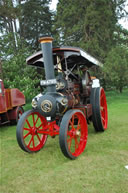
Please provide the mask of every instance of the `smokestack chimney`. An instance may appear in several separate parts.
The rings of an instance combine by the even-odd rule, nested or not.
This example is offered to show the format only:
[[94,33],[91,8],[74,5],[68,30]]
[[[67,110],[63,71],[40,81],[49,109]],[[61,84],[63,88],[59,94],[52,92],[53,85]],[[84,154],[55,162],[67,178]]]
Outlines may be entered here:
[[56,92],[56,81],[54,71],[53,57],[52,50],[52,44],[53,38],[51,37],[43,37],[39,39],[39,41],[41,44],[41,46],[43,54],[43,59],[44,63],[45,73],[47,84],[47,91],[50,92]]

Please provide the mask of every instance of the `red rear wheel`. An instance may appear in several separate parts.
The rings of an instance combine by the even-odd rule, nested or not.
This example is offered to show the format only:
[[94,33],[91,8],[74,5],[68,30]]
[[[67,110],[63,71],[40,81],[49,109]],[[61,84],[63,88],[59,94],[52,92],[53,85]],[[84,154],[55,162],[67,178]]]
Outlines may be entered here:
[[79,110],[70,110],[66,112],[62,119],[62,121],[60,125],[60,130],[59,139],[60,147],[62,151],[63,154],[67,157],[71,159],[75,159],[76,158],[84,151],[87,141],[88,132],[86,119],[83,113]]
[[45,118],[38,112],[34,110],[30,110],[30,111],[25,112],[21,117],[18,122],[16,136],[17,134],[17,139],[18,143],[22,150],[26,151],[27,152],[36,152],[40,150],[45,144],[46,143],[47,135],[41,134],[41,130],[45,129],[47,122]]
[[96,131],[103,131],[107,129],[108,119],[107,107],[107,103],[105,93],[103,88],[101,87],[96,88],[92,89],[91,97],[92,111],[93,112],[92,117],[93,124]]
[[107,103],[105,93],[103,87],[100,91],[100,110],[101,120],[104,130],[108,129],[107,128],[108,119],[107,108]]

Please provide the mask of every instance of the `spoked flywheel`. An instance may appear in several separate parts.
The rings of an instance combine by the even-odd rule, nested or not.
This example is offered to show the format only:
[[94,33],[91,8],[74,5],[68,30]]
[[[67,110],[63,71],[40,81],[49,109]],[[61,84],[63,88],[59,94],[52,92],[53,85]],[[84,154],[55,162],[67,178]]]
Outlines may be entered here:
[[105,93],[103,88],[101,87],[97,87],[99,88],[93,88],[91,92],[91,97],[92,111],[93,115],[92,113],[92,119],[94,127],[96,131],[103,131],[107,129],[108,120],[107,103]]
[[47,135],[41,134],[41,130],[43,130],[47,124],[47,122],[45,118],[36,111],[34,110],[30,110],[26,112],[20,117],[20,118],[17,125],[17,129],[16,134],[18,143],[22,150],[23,150],[30,153],[31,152],[36,152],[40,150],[45,144],[47,139]]
[[63,154],[67,157],[71,159],[75,159],[76,158],[84,151],[87,141],[88,132],[86,119],[82,111],[78,110],[68,110],[63,117],[61,122],[60,127],[59,141],[61,150]]

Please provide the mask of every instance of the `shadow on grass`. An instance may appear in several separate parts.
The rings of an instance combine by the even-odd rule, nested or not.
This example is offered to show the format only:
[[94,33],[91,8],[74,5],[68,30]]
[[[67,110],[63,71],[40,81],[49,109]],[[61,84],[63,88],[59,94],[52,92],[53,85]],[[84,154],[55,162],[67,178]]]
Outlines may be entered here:
[[7,125],[2,125],[4,126],[0,126],[0,133],[6,132],[8,130],[14,127],[15,126]]

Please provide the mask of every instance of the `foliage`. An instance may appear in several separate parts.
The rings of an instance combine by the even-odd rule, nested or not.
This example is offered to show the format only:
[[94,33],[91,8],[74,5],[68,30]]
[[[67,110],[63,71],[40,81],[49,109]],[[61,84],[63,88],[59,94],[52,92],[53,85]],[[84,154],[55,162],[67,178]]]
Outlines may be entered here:
[[114,41],[117,46],[122,45],[126,47],[128,47],[128,30],[127,29],[123,29],[120,25],[117,25],[116,28],[116,30],[114,34]]
[[31,0],[4,0],[0,0],[0,31],[2,34],[6,34],[13,33],[14,36],[12,37],[15,41],[14,42],[16,45],[16,40],[17,38],[14,33],[18,33],[19,37],[23,39],[29,43],[30,46],[30,43],[32,47],[37,49],[39,44],[38,43],[39,35],[51,33],[53,13],[49,10],[49,4],[51,0],[35,0],[37,1]]
[[36,2],[33,0],[0,0],[0,51],[1,49],[0,56],[0,75],[4,80],[5,87],[11,87],[11,88],[15,87],[20,89],[25,95],[27,101],[40,92],[39,81],[44,75],[44,71],[40,71],[39,74],[37,69],[28,68],[25,61],[27,57],[31,55],[34,50],[39,48],[39,41],[38,43],[39,36],[42,36],[44,34],[51,34],[52,22],[53,13],[49,9],[49,4],[51,0],[37,0]]
[[[118,88],[119,80],[117,84],[117,74],[115,79],[108,78],[107,71],[109,72],[109,63],[118,63],[117,58],[113,59],[113,55],[109,51],[114,49],[120,45],[126,48],[128,45],[128,30],[122,29],[120,25],[117,25],[118,19],[126,16],[124,9],[125,0],[78,0],[59,0],[57,8],[56,16],[54,17],[55,14],[49,10],[49,4],[52,0],[0,0],[0,51],[1,49],[0,58],[0,71],[2,75],[1,63],[3,67],[5,87],[17,87],[25,93],[27,100],[37,93],[39,89],[39,80],[44,77],[44,71],[37,73],[37,70],[31,69],[25,65],[26,61],[25,60],[34,50],[39,50],[39,45],[38,38],[44,34],[48,34],[53,36],[55,40],[54,42],[54,46],[63,45],[77,46],[82,48],[103,62],[105,61],[105,67],[106,71],[102,72],[101,69],[95,70],[98,78],[105,77],[105,83],[103,78],[102,80],[103,84],[113,85]],[[125,77],[123,85],[127,82]],[[125,64],[122,69],[125,69]]]
[[105,61],[104,67],[103,70],[105,79],[107,83],[108,86],[109,84],[111,88],[113,86],[117,88],[121,93],[123,89],[123,88],[128,85],[128,60],[127,62],[128,56],[128,49],[122,46],[118,46],[116,47],[111,49]]
[[92,0],[93,1],[87,0],[79,0],[81,1],[73,0],[69,0],[67,1],[63,0],[59,0],[58,7],[57,5],[56,23],[55,27],[56,26],[58,34],[62,42],[60,43],[68,45],[73,45],[81,47],[93,55],[96,56],[102,60],[105,58],[108,52],[115,43],[114,38],[115,33],[116,29],[116,24],[118,20],[119,17],[122,17],[126,14],[122,15],[124,3],[127,1],[125,0],[96,0],[98,1]]
[[[37,73],[36,69],[33,69],[29,67],[27,67],[26,63],[26,59],[31,53],[30,49],[25,43],[23,40],[18,39],[18,46],[16,49],[13,45],[13,38],[11,42],[12,33],[8,35],[4,36],[4,39],[3,36],[0,42],[0,45],[6,45],[4,49],[2,49],[1,57],[2,59],[2,65],[3,71],[4,83],[6,88],[18,88],[25,94],[27,102],[28,101],[30,101],[33,96],[39,92],[39,79],[42,77]],[[7,41],[7,45],[6,43]]]
[[13,4],[14,1],[10,0],[0,0],[0,29],[1,33],[8,33],[13,32],[13,21],[14,23],[17,16],[18,12],[17,8],[14,7]]
[[[20,33],[21,37],[27,40],[31,46],[35,48],[36,50],[39,46],[39,44],[38,40],[40,36],[47,34],[51,35],[52,24],[52,20],[53,14],[49,9],[49,4],[50,0],[29,0],[19,6],[21,13],[20,18],[19,16],[20,28]],[[30,10],[32,11],[27,11]]]

